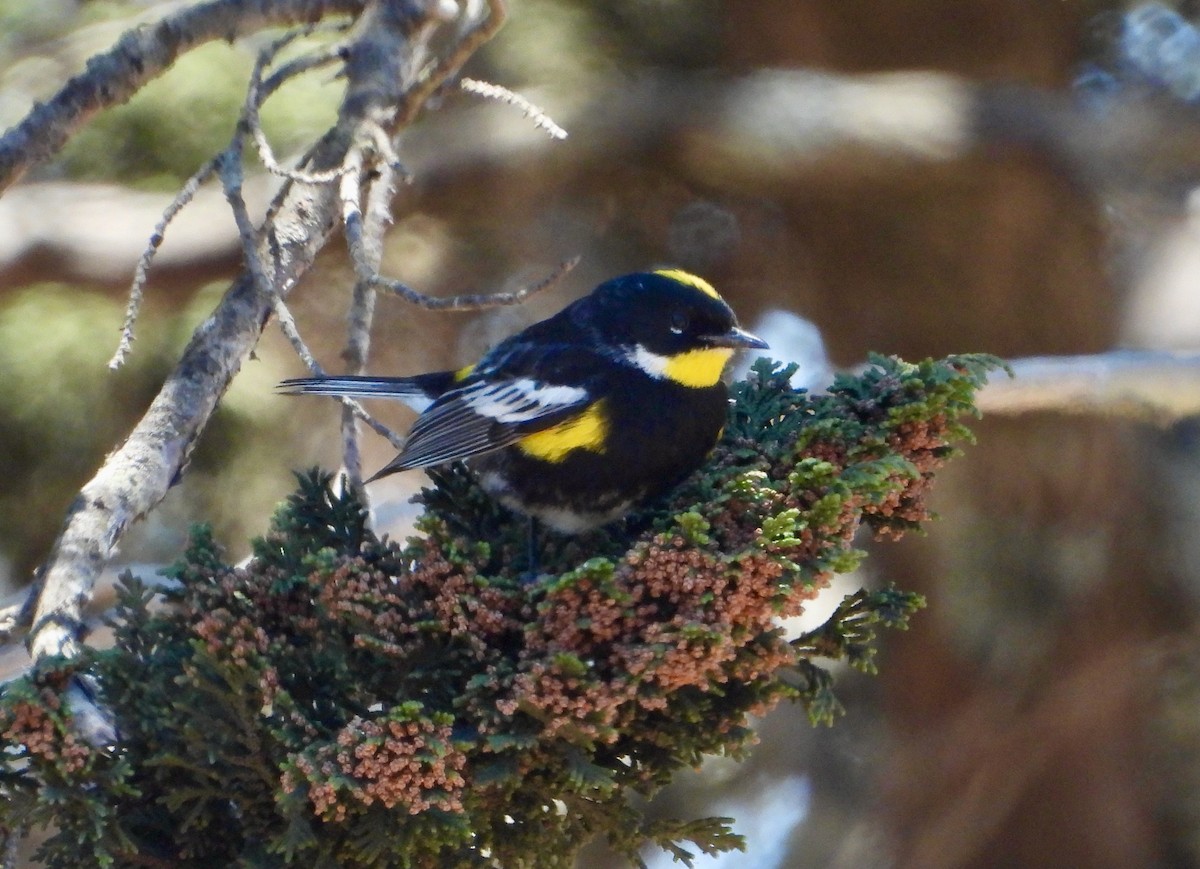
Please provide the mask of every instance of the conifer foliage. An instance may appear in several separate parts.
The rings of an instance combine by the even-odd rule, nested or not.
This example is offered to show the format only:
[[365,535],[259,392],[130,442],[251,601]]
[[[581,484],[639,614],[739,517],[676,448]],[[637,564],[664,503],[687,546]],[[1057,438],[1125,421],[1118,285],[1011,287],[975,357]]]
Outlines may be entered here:
[[[354,495],[333,493],[330,476],[311,471],[277,513],[247,567],[228,566],[207,530],[197,529],[164,594],[126,578],[113,623],[116,645],[78,660],[50,662],[0,695],[0,828],[11,835],[42,825],[52,830],[39,855],[48,866],[568,867],[582,844],[599,835],[635,866],[652,843],[690,864],[694,852],[716,853],[742,845],[730,818],[647,820],[631,797],[649,795],[708,754],[742,755],[752,737],[750,718],[785,700],[799,702],[814,721],[830,722],[840,710],[823,659],[842,659],[871,671],[877,626],[904,627],[921,598],[892,588],[850,595],[822,628],[790,641],[777,625],[864,557],[853,541],[860,526],[895,537],[927,520],[925,497],[934,473],[970,433],[958,423],[996,360],[981,355],[912,364],[878,356],[861,376],[841,376],[826,395],[813,396],[787,385],[792,369],[761,360],[735,391],[729,424],[710,461],[663,504],[580,539],[542,535],[537,581],[527,576],[526,523],[489,500],[460,466],[433,473],[418,536],[403,544],[375,537]],[[115,745],[93,747],[78,736],[64,692],[81,670],[95,677],[120,734]]]

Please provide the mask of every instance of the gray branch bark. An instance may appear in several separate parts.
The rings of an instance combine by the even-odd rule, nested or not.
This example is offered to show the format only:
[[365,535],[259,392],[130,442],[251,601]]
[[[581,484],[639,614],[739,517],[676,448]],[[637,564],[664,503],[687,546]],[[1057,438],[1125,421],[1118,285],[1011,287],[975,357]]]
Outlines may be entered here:
[[83,72],[75,76],[49,101],[36,105],[23,120],[0,137],[0,193],[30,168],[46,161],[61,149],[73,132],[102,110],[125,102],[144,85],[165,71],[185,52],[213,39],[230,40],[272,26],[285,26],[313,22],[336,14],[357,15],[363,12],[366,0],[214,0],[170,14],[154,25],[136,28],[125,33],[110,51],[92,58]]
[[[76,652],[78,618],[97,578],[128,526],[157,505],[182,472],[199,435],[228,384],[249,355],[278,300],[284,298],[311,264],[339,221],[341,205],[336,183],[316,185],[288,180],[274,199],[256,239],[259,280],[248,269],[234,282],[217,308],[196,330],[181,359],[141,421],[83,489],[69,510],[61,536],[41,573],[29,644],[32,656]],[[337,123],[311,151],[307,165],[314,173],[337,169],[360,143],[360,132],[368,125],[393,133],[399,123],[415,114],[417,101],[432,91],[426,72],[426,43],[446,6],[422,0],[387,0],[368,7],[349,46],[345,64],[348,86]],[[279,23],[279,14],[269,15],[266,1],[254,4],[216,3],[201,6],[237,33],[253,24]],[[344,10],[352,4],[275,3],[297,17],[302,8],[311,16]],[[155,57],[202,40],[193,33],[186,39],[170,28],[156,30],[171,35],[170,44],[150,52]],[[240,25],[225,20],[230,7],[249,7]],[[67,90],[95,90],[113,86],[94,82],[68,85]],[[207,18],[196,30],[205,35],[219,29]],[[110,69],[101,63],[100,81],[109,82]],[[0,166],[30,165],[28,160],[4,163]]]
[[1200,354],[1157,351],[1116,350],[1108,353],[1087,356],[1029,357],[1010,361],[1015,377],[993,376],[977,397],[976,404],[983,413],[1013,415],[1038,411],[1121,418],[1165,426],[1200,413]]

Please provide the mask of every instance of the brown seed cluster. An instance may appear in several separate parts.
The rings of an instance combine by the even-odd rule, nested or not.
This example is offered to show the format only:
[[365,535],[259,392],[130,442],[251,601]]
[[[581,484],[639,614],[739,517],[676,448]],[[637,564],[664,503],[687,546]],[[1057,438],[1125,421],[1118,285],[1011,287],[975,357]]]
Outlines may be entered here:
[[428,545],[424,549],[419,565],[400,579],[401,588],[428,601],[427,605],[434,619],[446,628],[451,636],[475,646],[480,659],[487,658],[489,646],[498,639],[520,631],[531,615],[523,597],[479,581],[474,569],[452,565],[438,549]]
[[486,660],[491,645],[500,637],[518,633],[530,614],[524,600],[479,580],[473,569],[452,565],[436,547],[426,544],[419,561],[398,576],[367,567],[361,559],[346,560],[321,586],[320,602],[325,612],[358,628],[355,644],[388,651],[398,658],[414,653],[427,637],[424,624],[432,622],[477,660]]
[[66,774],[76,773],[84,769],[91,755],[91,749],[69,729],[69,715],[65,720],[61,714],[61,701],[56,691],[46,686],[39,691],[38,702],[20,701],[14,704],[0,722],[5,745],[21,746],[28,755],[54,765]]
[[749,554],[730,564],[717,554],[688,545],[681,538],[659,539],[632,551],[612,576],[586,577],[550,590],[539,608],[538,620],[527,628],[519,673],[512,682],[510,696],[497,704],[501,712],[510,715],[520,708],[535,708],[548,734],[569,730],[602,742],[610,741],[637,716],[667,708],[673,693],[689,687],[705,692],[732,679],[752,680],[767,676],[795,657],[774,629],[775,618],[798,613],[804,600],[816,592],[781,585],[782,565],[764,553]]
[[[448,722],[437,723],[422,717],[371,719],[355,716],[338,734],[333,744],[324,745],[311,754],[300,754],[294,760],[294,767],[307,782],[309,798],[317,815],[327,821],[342,821],[347,815],[351,801],[366,806],[378,802],[390,809],[400,805],[413,815],[435,808],[449,812],[461,812],[466,755],[451,742],[451,728]],[[294,791],[298,784],[296,776],[289,772],[283,776],[282,787],[287,791]]]
[[[827,584],[832,572],[814,567],[803,583],[789,573],[789,564],[816,565],[849,546],[863,514],[908,521],[926,519],[923,495],[945,452],[945,419],[898,425],[887,444],[917,467],[917,477],[897,471],[875,499],[851,493],[829,503],[827,484],[795,489],[769,480],[752,495],[733,497],[710,515],[710,544],[664,535],[639,543],[617,564],[581,570],[540,587],[496,584],[478,575],[471,559],[447,555],[470,544],[436,532],[412,547],[405,570],[386,570],[360,557],[343,560],[321,579],[314,602],[268,594],[268,577],[242,592],[254,600],[258,617],[253,620],[217,605],[194,621],[194,630],[212,653],[223,647],[236,663],[267,650],[275,631],[312,634],[314,643],[334,629],[357,648],[390,658],[401,673],[429,657],[431,642],[469,671],[450,719],[426,712],[403,717],[356,715],[331,737],[292,711],[295,721],[311,739],[308,750],[291,753],[285,788],[305,786],[315,813],[325,820],[344,820],[354,805],[400,806],[414,814],[432,807],[459,812],[469,756],[450,744],[450,720],[483,734],[505,734],[515,718],[533,716],[541,741],[560,737],[606,744],[623,736],[638,720],[666,712],[680,692],[722,692],[731,683],[760,684],[795,662],[795,653],[777,630],[778,619],[794,615]],[[853,460],[845,443],[816,439],[795,460],[814,458],[841,468]],[[761,523],[792,509],[802,518],[783,539],[765,538]],[[278,675],[269,669],[260,680],[266,710],[279,692]],[[239,572],[221,579],[240,587],[254,579]],[[748,711],[764,713],[773,700],[753,705]],[[723,732],[738,722],[713,722]],[[769,472],[786,478],[791,466]]]
[[[326,474],[309,474],[244,569],[225,568],[210,534],[198,531],[164,608],[147,608],[145,592],[133,587],[119,619],[113,657],[97,656],[108,703],[127,732],[153,734],[123,747],[148,753],[134,761],[139,792],[163,807],[180,798],[183,823],[207,832],[215,821],[243,826],[247,841],[296,848],[296,811],[324,822],[310,827],[323,853],[348,866],[378,862],[376,833],[413,850],[395,859],[413,867],[446,865],[469,850],[510,866],[522,862],[527,848],[574,847],[579,835],[603,833],[633,854],[641,844],[629,793],[650,794],[680,766],[713,752],[737,755],[753,737],[747,721],[789,696],[818,711],[832,704],[824,681],[797,684],[787,671],[816,652],[838,657],[869,652],[870,641],[845,640],[837,625],[791,645],[777,626],[861,557],[853,542],[860,523],[895,536],[928,517],[924,499],[933,473],[948,456],[966,398],[945,372],[881,361],[882,375],[814,399],[791,392],[778,379],[748,384],[729,424],[734,433],[666,503],[650,505],[624,522],[577,538],[540,540],[541,579],[524,581],[524,526],[483,494],[466,470],[436,471],[417,539],[401,546],[372,536],[352,495],[334,495]],[[106,755],[78,745],[56,694],[31,681],[20,691],[6,689],[0,726],[10,757],[37,777],[76,772],[94,782]],[[902,596],[877,604],[894,613],[916,607]],[[195,800],[178,783],[190,775],[200,782]],[[866,594],[849,619],[877,605]]]
[[903,534],[903,525],[928,521],[930,517],[926,499],[932,486],[935,472],[944,465],[949,449],[947,438],[948,420],[945,414],[938,414],[927,420],[915,420],[902,423],[895,428],[888,438],[889,447],[909,461],[915,468],[917,476],[902,479],[881,503],[864,506],[864,512],[902,523],[894,526],[880,526],[878,535],[896,538]]
[[237,665],[244,665],[252,655],[261,655],[267,651],[268,639],[266,631],[260,626],[253,623],[246,616],[237,616],[226,608],[219,608],[200,614],[193,627],[197,636],[204,641],[210,655],[221,655]]

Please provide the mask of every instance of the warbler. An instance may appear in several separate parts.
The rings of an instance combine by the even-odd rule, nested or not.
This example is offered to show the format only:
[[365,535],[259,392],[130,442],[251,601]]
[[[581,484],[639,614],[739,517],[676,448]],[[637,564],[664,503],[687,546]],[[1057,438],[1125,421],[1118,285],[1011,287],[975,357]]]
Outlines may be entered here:
[[281,392],[403,400],[420,411],[400,454],[366,482],[397,472],[467,460],[486,492],[506,506],[565,534],[577,533],[614,521],[635,507],[665,494],[699,467],[718,440],[728,413],[728,393],[721,374],[737,349],[767,347],[765,342],[740,327],[732,310],[709,283],[682,270],[669,269],[614,278],[552,316],[501,342],[472,366],[407,377],[337,376],[283,380]]

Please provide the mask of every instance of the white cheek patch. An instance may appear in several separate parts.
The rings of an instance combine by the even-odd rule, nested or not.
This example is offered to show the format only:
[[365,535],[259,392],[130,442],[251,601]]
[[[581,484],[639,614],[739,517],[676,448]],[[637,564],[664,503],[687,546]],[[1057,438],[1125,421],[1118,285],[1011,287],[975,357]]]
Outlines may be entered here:
[[633,365],[655,379],[665,379],[668,375],[671,359],[664,355],[654,353],[643,346],[638,345],[625,354],[625,359]]
[[529,378],[523,378],[493,386],[470,397],[469,402],[471,409],[476,413],[506,424],[514,424],[532,421],[560,410],[578,405],[587,399],[588,393],[582,388],[562,385],[550,386]]

